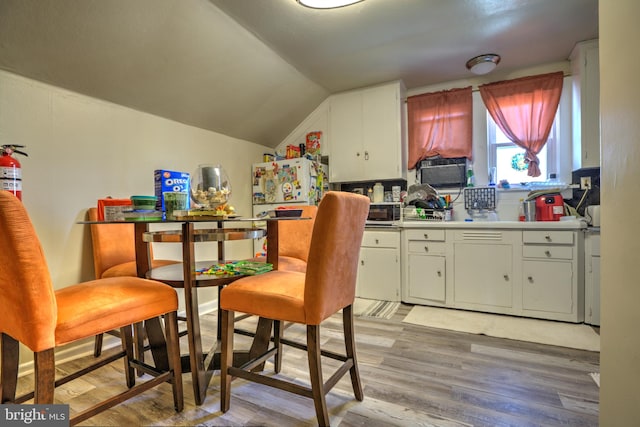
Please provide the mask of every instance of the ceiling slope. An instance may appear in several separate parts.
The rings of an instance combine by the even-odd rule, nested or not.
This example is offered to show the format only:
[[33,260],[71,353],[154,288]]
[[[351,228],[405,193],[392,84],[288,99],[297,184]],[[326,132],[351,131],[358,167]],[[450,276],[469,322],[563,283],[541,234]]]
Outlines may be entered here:
[[598,38],[597,0],[367,0],[347,8],[325,11],[304,8],[292,0],[0,0],[0,69],[108,101],[237,138],[275,147],[331,93],[401,79],[409,89],[472,77],[464,65],[469,58],[484,53],[501,54],[500,70],[505,71],[566,60],[576,42]]

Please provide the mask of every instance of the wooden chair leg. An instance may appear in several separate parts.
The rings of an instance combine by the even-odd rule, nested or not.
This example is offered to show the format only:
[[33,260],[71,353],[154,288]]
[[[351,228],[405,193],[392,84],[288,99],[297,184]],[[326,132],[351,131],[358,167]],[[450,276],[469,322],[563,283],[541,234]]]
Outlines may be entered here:
[[133,333],[131,324],[120,328],[120,333],[123,351],[125,352],[125,356],[123,360],[124,364],[124,369],[127,387],[132,388],[135,384],[135,373],[133,368],[129,362],[134,358],[133,345]]
[[[142,322],[134,324],[133,336],[135,344],[134,351],[134,357],[141,362],[144,362],[144,350],[145,330]],[[145,373],[141,370],[138,370],[138,376],[141,376]]]
[[343,309],[343,324],[345,343],[346,357],[353,360],[353,365],[350,369],[350,375],[355,397],[358,401],[362,401],[364,397],[363,391],[360,379],[355,348],[354,322],[353,317],[353,306],[349,305]]
[[17,385],[19,362],[19,342],[3,332],[0,336],[0,347],[1,351],[0,360],[0,403],[4,404],[15,401],[15,397]]
[[99,334],[95,336],[94,347],[94,357],[98,358],[101,354],[102,347],[103,341],[103,335],[105,334]]
[[322,374],[321,358],[320,339],[320,329],[319,325],[307,325],[307,347],[309,371],[313,399],[319,426],[328,426],[330,422],[326,402],[324,390],[324,384]]
[[173,372],[173,377],[172,386],[174,402],[174,407],[177,412],[182,412],[184,405],[184,396],[182,379],[181,356],[179,346],[179,334],[177,320],[177,313],[173,312],[164,316],[167,346],[167,351],[170,365]]
[[275,319],[274,324],[274,345],[277,349],[274,362],[274,369],[275,373],[280,373],[282,364],[282,345],[281,341],[283,332],[283,325],[281,321]]
[[221,387],[221,411],[224,413],[228,411],[230,407],[231,381],[231,377],[228,372],[229,367],[233,364],[233,350],[234,324],[235,320],[233,311],[221,310],[222,339],[221,352],[221,360],[220,365],[221,377],[220,381]]
[[53,403],[55,383],[55,365],[54,348],[49,349],[38,352],[34,352],[35,380],[34,401],[35,404],[49,404]]

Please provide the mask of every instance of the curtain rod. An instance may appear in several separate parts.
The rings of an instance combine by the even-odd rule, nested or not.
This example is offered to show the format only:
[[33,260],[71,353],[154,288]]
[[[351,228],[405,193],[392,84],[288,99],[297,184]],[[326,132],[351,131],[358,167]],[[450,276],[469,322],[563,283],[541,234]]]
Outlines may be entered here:
[[[475,92],[479,92],[479,86],[477,86],[471,85],[472,87],[472,93]],[[563,73],[563,78],[572,76],[572,74],[570,73]],[[415,96],[424,94],[430,92],[423,92],[410,96]],[[409,96],[403,101],[406,103]],[[489,83],[494,83],[499,82],[497,81],[495,82],[491,82]],[[444,89],[441,91],[447,90],[449,89]],[[434,92],[438,92],[440,91],[436,91]]]

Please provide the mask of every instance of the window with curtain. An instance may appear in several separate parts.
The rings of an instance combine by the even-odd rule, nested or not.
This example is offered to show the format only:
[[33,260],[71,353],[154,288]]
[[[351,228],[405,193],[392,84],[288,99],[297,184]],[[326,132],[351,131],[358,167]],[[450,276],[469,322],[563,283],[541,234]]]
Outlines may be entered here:
[[493,83],[480,86],[479,90],[483,101],[491,117],[500,131],[499,135],[503,135],[512,143],[521,149],[522,153],[514,153],[511,161],[514,166],[527,171],[527,175],[535,178],[541,176],[540,160],[538,156],[544,148],[553,126],[562,92],[563,76],[561,72],[547,74]]
[[544,146],[538,154],[540,176],[532,177],[527,175],[528,165],[524,163],[525,151],[510,140],[502,131],[487,112],[486,116],[487,126],[488,160],[489,169],[495,167],[496,174],[495,181],[507,180],[511,185],[523,183],[543,182],[547,180],[552,173],[558,174],[558,168],[560,160],[558,151],[560,118],[558,114]]
[[408,169],[414,169],[422,159],[439,155],[444,158],[465,157],[472,160],[472,91],[470,86],[465,88],[423,94],[409,97],[407,101],[408,131]]

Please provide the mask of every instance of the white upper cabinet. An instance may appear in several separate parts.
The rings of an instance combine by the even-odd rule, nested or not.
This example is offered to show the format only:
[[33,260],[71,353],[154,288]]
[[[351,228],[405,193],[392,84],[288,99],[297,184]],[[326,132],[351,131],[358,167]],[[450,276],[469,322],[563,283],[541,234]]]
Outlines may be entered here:
[[573,80],[573,146],[574,150],[573,169],[600,166],[600,129],[599,106],[599,57],[598,40],[591,40],[576,44],[570,56]]
[[406,163],[407,157],[404,97],[405,88],[401,81],[335,95],[330,99],[329,126],[329,143],[330,182],[345,182],[396,179],[406,179]]

